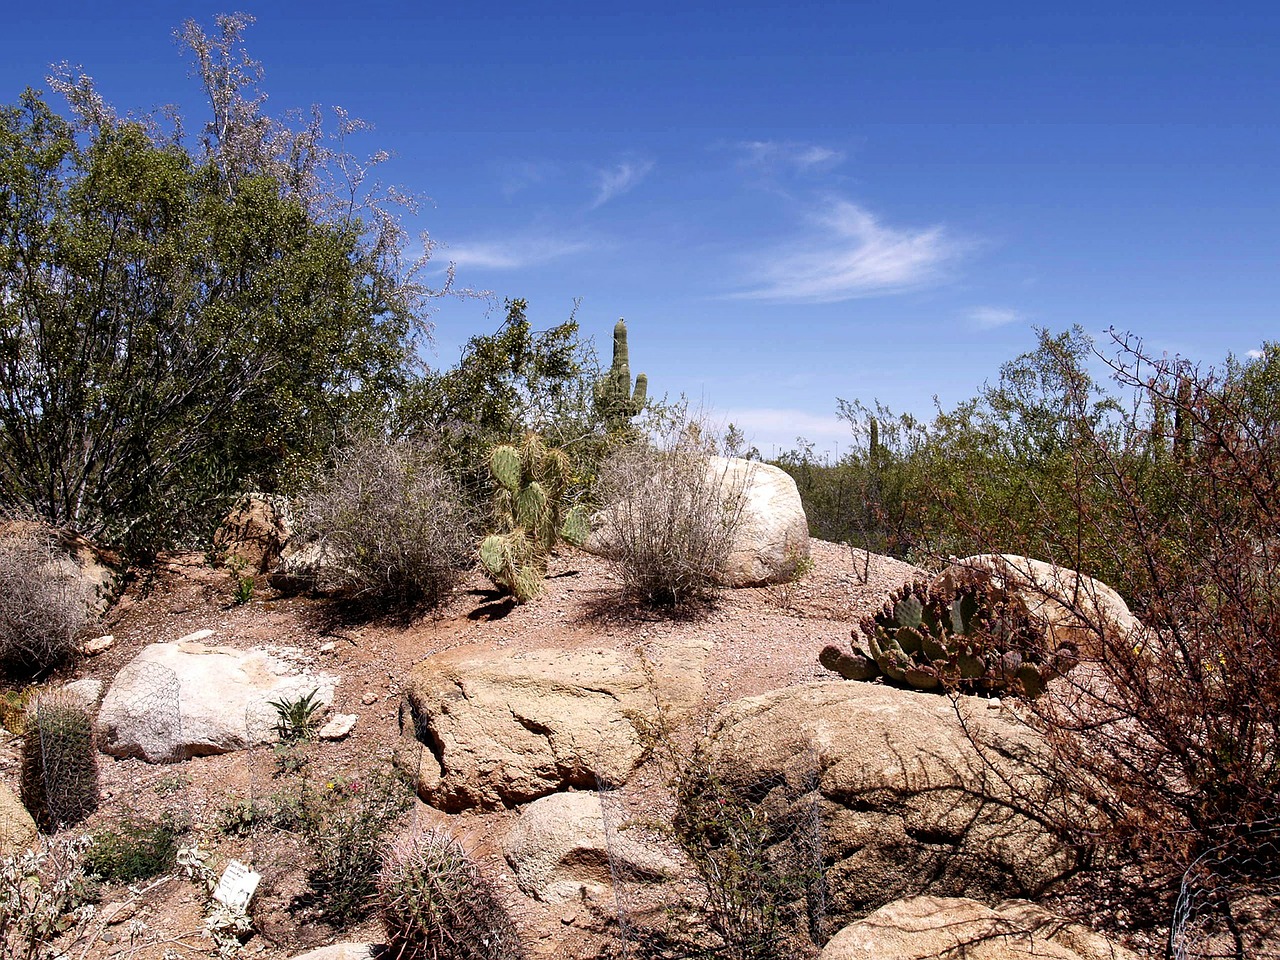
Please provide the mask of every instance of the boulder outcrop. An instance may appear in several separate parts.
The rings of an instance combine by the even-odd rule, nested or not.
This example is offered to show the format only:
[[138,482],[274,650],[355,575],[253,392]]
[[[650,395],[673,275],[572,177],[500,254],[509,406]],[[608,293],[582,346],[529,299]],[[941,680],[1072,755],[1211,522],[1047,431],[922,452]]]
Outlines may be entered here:
[[658,880],[678,875],[681,865],[656,846],[639,842],[627,831],[614,831],[611,836],[607,829],[602,802],[597,793],[584,791],[552,794],[535,801],[522,809],[520,819],[504,841],[504,852],[522,892],[546,903],[562,903],[611,894],[615,874],[622,871],[628,878]]
[[864,683],[836,682],[799,685],[734,702],[721,710],[709,739],[718,776],[750,795],[763,797],[776,807],[777,791],[790,803],[816,803],[821,813],[823,841],[831,864],[826,876],[832,916],[845,921],[859,918],[896,899],[921,894],[980,897],[987,900],[1036,895],[1073,868],[1073,854],[1046,823],[1046,814],[1068,802],[1044,772],[1046,747],[1037,735],[977,697],[950,698]]
[[315,700],[331,706],[336,680],[325,675],[309,673],[279,654],[260,649],[242,650],[181,641],[148,645],[115,676],[98,712],[104,751],[117,757],[140,757],[150,762],[165,762],[227,752],[277,740],[277,713],[270,701],[293,700],[316,691]]
[[213,540],[214,552],[220,562],[230,567],[236,567],[250,574],[266,573],[274,567],[291,535],[291,530],[285,503],[281,498],[256,493],[245,495],[226,516],[215,533]]
[[1069,569],[1026,557],[1004,554],[982,554],[954,561],[935,578],[935,585],[969,570],[989,572],[1000,578],[1021,600],[1033,617],[1042,624],[1051,647],[1069,644],[1086,656],[1098,652],[1100,638],[1106,636],[1114,642],[1130,637],[1144,629],[1117,592],[1102,582]]
[[426,802],[450,812],[472,807],[515,806],[567,788],[589,788],[623,783],[647,750],[640,732],[646,718],[653,719],[659,701],[676,716],[698,703],[704,689],[702,665],[711,645],[704,640],[660,652],[647,670],[635,656],[610,649],[539,649],[501,656],[473,651],[449,651],[429,657],[416,666],[408,682],[400,720],[402,734],[425,745],[417,762],[417,790]]
[[930,960],[957,957],[974,960],[1137,960],[1136,955],[1084,926],[1060,918],[1025,900],[1009,900],[991,908],[970,899],[923,896],[893,902],[841,930],[827,943],[819,960]]

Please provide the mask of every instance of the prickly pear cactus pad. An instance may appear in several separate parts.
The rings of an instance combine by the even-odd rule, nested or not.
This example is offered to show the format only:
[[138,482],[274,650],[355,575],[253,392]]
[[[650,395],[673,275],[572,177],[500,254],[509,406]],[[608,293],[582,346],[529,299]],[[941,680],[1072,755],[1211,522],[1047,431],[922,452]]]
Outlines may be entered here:
[[[889,682],[917,689],[991,695],[1039,696],[1048,680],[1071,669],[1077,661],[1076,651],[1066,644],[1049,650],[1044,631],[1020,601],[987,572],[975,572],[932,589],[922,582],[907,583],[892,593],[877,614],[861,619],[851,653],[830,645],[819,656],[821,665],[847,679],[867,680],[882,676]],[[866,643],[866,651],[856,644],[859,634]]]

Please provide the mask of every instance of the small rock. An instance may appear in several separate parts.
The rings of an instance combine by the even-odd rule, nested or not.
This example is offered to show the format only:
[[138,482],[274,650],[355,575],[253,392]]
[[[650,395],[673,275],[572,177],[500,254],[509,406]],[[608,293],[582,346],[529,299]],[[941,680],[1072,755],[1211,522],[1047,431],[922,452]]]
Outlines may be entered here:
[[215,631],[209,628],[205,628],[184,636],[175,642],[179,644],[186,643],[197,643],[213,636]]
[[371,691],[367,691],[362,697],[362,703],[365,705],[373,705],[378,699],[377,694]]
[[110,904],[103,908],[100,915],[102,921],[107,925],[116,925],[132,919],[137,913],[138,905],[136,901],[130,900]]
[[97,656],[107,651],[114,645],[115,639],[113,635],[104,635],[85,642],[83,649],[83,653],[87,656]]
[[318,737],[322,740],[341,740],[350,734],[355,725],[359,715],[335,713],[325,725],[318,731]]
[[102,680],[96,678],[86,677],[68,684],[63,688],[63,692],[73,697],[85,707],[90,708],[94,707],[101,698],[104,690],[104,684]]
[[336,648],[336,643],[332,641],[328,641],[321,644],[318,650],[322,653],[332,653]]

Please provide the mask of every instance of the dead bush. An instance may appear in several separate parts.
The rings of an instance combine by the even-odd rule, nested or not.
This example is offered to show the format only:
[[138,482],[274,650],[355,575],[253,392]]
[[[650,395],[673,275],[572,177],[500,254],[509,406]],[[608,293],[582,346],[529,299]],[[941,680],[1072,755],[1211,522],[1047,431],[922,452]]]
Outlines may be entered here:
[[65,660],[78,650],[76,638],[88,621],[92,590],[79,574],[75,564],[60,548],[55,531],[32,524],[16,524],[7,532],[0,532],[0,665],[41,672]]
[[441,464],[431,443],[421,441],[373,439],[360,440],[338,454],[335,464],[299,501],[295,516],[304,537],[322,542],[334,560],[324,572],[327,582],[360,597],[438,605],[446,597],[472,559],[473,541],[470,516],[457,483]]
[[603,466],[598,489],[607,507],[601,512],[601,525],[592,536],[600,552],[613,564],[629,597],[651,606],[680,606],[705,598],[712,592],[729,557],[740,525],[745,501],[745,482],[731,474],[727,461],[714,459],[697,429],[685,427],[663,446],[636,445],[620,448]]

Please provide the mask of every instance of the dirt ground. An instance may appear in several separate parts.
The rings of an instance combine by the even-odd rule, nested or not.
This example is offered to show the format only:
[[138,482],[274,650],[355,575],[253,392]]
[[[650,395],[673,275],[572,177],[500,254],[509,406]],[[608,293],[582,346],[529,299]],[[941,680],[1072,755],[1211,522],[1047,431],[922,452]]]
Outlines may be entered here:
[[[878,607],[887,592],[921,572],[890,558],[852,554],[844,547],[812,540],[813,567],[799,582],[786,586],[725,591],[716,603],[693,618],[673,619],[622,603],[620,585],[601,559],[569,548],[553,559],[545,596],[527,605],[511,606],[478,574],[466,581],[442,610],[414,617],[352,618],[330,599],[280,595],[261,580],[248,603],[236,604],[234,578],[196,554],[166,558],[149,577],[134,580],[97,630],[116,638],[108,652],[81,662],[57,682],[94,676],[106,683],[147,644],[177,640],[199,630],[212,629],[208,644],[294,648],[302,659],[338,679],[333,709],[360,717],[346,740],[308,745],[305,776],[322,785],[343,778],[366,778],[374,768],[388,769],[397,740],[401,685],[416,662],[459,646],[502,654],[524,649],[589,646],[635,651],[696,636],[713,644],[707,663],[707,707],[794,683],[832,678],[817,662],[817,653],[828,643],[846,644],[856,620]],[[155,817],[167,811],[192,825],[185,842],[197,841],[218,870],[232,857],[251,865],[264,876],[252,909],[255,931],[240,956],[282,958],[335,941],[381,941],[377,918],[337,931],[296,899],[306,892],[307,846],[298,834],[261,825],[242,836],[226,834],[227,810],[291,789],[297,778],[280,777],[271,747],[162,765],[100,756],[103,805],[83,829],[116,823],[127,813]],[[122,956],[134,960],[165,960],[208,955],[213,947],[202,931],[204,895],[190,880],[172,874],[134,887],[104,886],[96,918],[83,938],[65,949],[78,960]],[[534,955],[568,955],[575,909],[540,906],[519,895],[499,846],[515,812],[442,814],[415,800],[404,826],[447,823],[497,880]],[[0,773],[16,790],[19,761],[16,737],[0,745]],[[638,788],[653,787],[653,774],[641,771]]]

